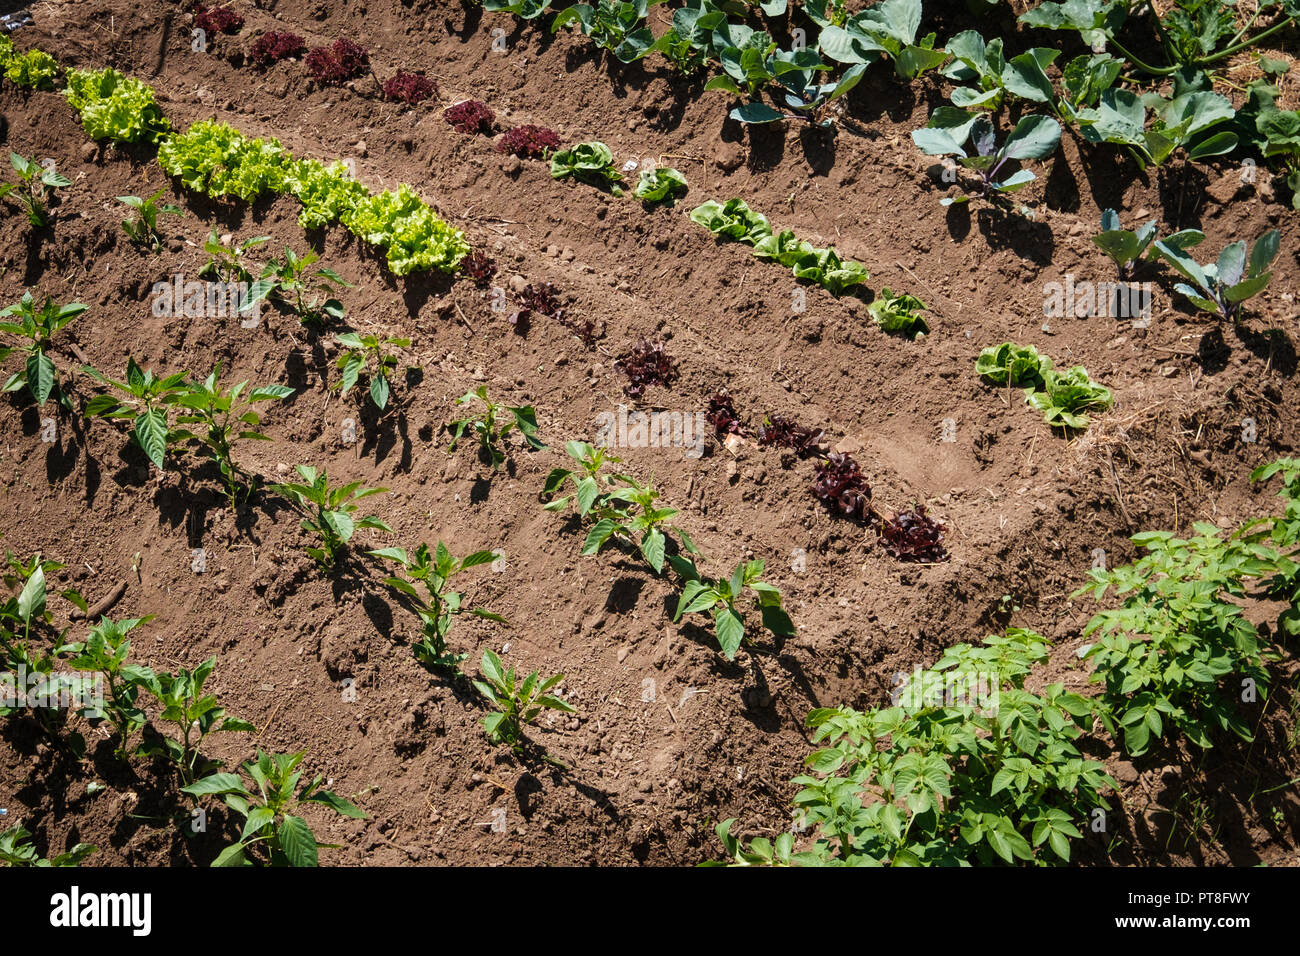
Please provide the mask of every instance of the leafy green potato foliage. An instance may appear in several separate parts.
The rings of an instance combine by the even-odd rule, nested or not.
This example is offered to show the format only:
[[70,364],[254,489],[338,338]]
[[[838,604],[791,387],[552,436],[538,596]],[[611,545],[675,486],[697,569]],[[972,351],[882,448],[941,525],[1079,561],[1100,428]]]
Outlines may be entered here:
[[788,858],[798,864],[914,866],[1069,862],[1071,840],[1079,838],[1091,810],[1106,807],[1102,792],[1119,789],[1098,761],[1085,758],[1076,743],[1093,722],[1092,703],[1056,682],[1035,693],[1024,688],[1030,670],[1046,661],[1050,642],[1032,631],[1012,627],[1004,635],[987,637],[982,645],[959,644],[947,650],[936,666],[913,676],[900,695],[901,705],[861,712],[845,707],[815,709],[807,718],[816,742],[826,745],[806,758],[810,773],[792,781],[802,788],[794,799],[803,824],[817,828],[811,847]]

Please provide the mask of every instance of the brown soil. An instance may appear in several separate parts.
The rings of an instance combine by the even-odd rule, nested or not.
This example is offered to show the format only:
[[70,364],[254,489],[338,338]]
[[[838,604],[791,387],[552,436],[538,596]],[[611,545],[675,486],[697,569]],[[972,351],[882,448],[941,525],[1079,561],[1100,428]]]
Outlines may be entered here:
[[[92,306],[59,337],[56,363],[122,373],[128,353],[146,368],[206,372],[220,360],[227,381],[286,382],[299,391],[264,421],[273,441],[244,448],[245,463],[273,479],[302,462],[389,492],[368,500],[396,533],[359,531],[347,569],[331,581],[313,570],[285,500],[266,494],[236,523],[209,468],[155,473],[116,426],[61,416],[57,444],[41,443],[39,415],[23,394],[2,405],[4,546],[65,562],[50,590],[76,586],[92,600],[128,581],[114,616],[156,615],[135,640],[135,659],[164,670],[219,656],[211,690],[259,733],[213,738],[212,752],[233,764],[257,748],[309,751],[308,765],[371,814],[365,822],[310,816],[330,864],[691,864],[718,855],[712,825],[734,815],[747,836],[788,828],[791,780],[810,748],[802,720],[816,705],[880,705],[896,675],[1013,621],[1058,641],[1050,676],[1087,686],[1073,655],[1093,604],[1069,599],[1101,547],[1114,563],[1132,557],[1128,534],[1203,520],[1231,526],[1273,507],[1272,494],[1249,486],[1251,468],[1296,448],[1298,223],[1265,181],[1242,185],[1237,168],[1175,165],[1147,172],[1070,136],[1023,196],[1032,218],[938,205],[944,186],[907,136],[944,97],[932,80],[906,85],[875,68],[848,100],[850,130],[829,141],[803,128],[743,130],[726,120],[725,98],[676,79],[658,64],[608,68],[585,42],[448,2],[238,3],[248,24],[201,55],[190,50],[189,16],[167,2],[39,4],[16,42],[49,50],[66,66],[114,66],[152,83],[175,126],[214,116],[323,160],[348,155],[372,187],[408,182],[502,267],[496,283],[551,282],[606,334],[594,351],[542,316],[521,336],[469,281],[394,278],[340,228],[304,237],[293,202],[217,205],[171,185],[147,151],[93,147],[60,95],[2,90],[3,147],[55,161],[69,179],[53,230],[36,236],[12,214],[0,242],[0,301],[16,301],[25,287]],[[623,450],[626,469],[654,480],[719,574],[747,556],[765,557],[799,630],[723,661],[706,630],[671,624],[672,590],[633,556],[581,557],[577,523],[541,510],[537,492],[568,438],[592,438],[596,415],[627,402],[613,359],[641,336],[665,341],[682,372],[671,388],[651,388],[641,406],[695,412],[725,388],[751,423],[774,411],[820,427],[864,466],[881,512],[923,502],[948,525],[949,562],[915,567],[894,561],[865,527],[830,515],[810,494],[812,465],[751,444],[690,459],[671,449]],[[1120,824],[1079,849],[1089,863],[1294,862],[1300,810],[1294,785],[1264,793],[1300,775],[1292,746],[1294,665],[1282,664],[1255,745],[1110,763],[1125,786]],[[195,278],[209,230],[303,248],[308,240],[354,287],[344,295],[350,327],[413,338],[394,411],[378,420],[359,394],[337,399],[334,345],[273,310],[251,331],[236,321],[153,318],[149,289],[176,272]],[[80,839],[98,845],[92,864],[203,864],[220,848],[219,825],[191,841],[166,822],[181,806],[163,766],[116,764],[103,738],[80,765],[50,748],[26,721],[8,721],[0,745],[0,802],[56,851]],[[487,742],[474,694],[425,671],[408,649],[418,622],[394,600],[364,548],[442,539],[457,554],[501,548],[507,570],[467,572],[468,598],[509,618],[510,629],[462,617],[451,640],[474,663],[488,646],[522,669],[559,673],[579,716],[541,722],[532,738],[571,770],[521,760]],[[1157,217],[1163,230],[1202,227],[1208,250],[1278,225],[1284,234],[1275,279],[1242,329],[1220,329],[1159,283],[1151,328],[1103,318],[1042,320],[1043,283],[1110,280],[1112,268],[1088,240],[1107,205],[1128,224]],[[879,333],[859,300],[807,289],[807,311],[794,315],[792,277],[737,244],[718,244],[684,215],[695,202],[735,196],[803,237],[866,263],[872,289],[910,290],[930,304],[932,333],[916,343]],[[601,138],[622,162],[652,156],[685,172],[692,193],[673,211],[550,180],[546,164],[500,157],[489,138],[461,136],[442,120],[440,108],[470,95],[487,101],[504,125],[536,121],[569,142]],[[1054,435],[1021,399],[981,385],[972,369],[980,348],[1009,339],[1037,344],[1060,364],[1081,364],[1116,393],[1116,406],[1075,442]],[[455,399],[481,382],[498,401],[535,405],[549,452],[512,447],[512,469],[494,476],[468,445],[446,453]],[[311,46],[349,35],[370,49],[374,75],[339,89],[314,89],[298,61],[257,72],[240,52],[268,27],[303,33]],[[156,258],[126,242],[116,195],[147,195],[165,185],[186,215],[162,222],[171,240]],[[377,86],[400,66],[434,75],[442,98],[411,109],[382,101]],[[956,16],[924,26],[945,35],[969,25]],[[342,444],[344,418],[356,418],[361,441]],[[507,31],[507,53],[490,52],[495,27]],[[74,402],[93,393],[89,378],[75,376]],[[197,547],[207,551],[207,573],[190,571]],[[1258,441],[1242,442],[1244,417],[1257,422]],[[956,443],[939,441],[946,418],[956,421]],[[486,825],[504,808],[506,833]]]

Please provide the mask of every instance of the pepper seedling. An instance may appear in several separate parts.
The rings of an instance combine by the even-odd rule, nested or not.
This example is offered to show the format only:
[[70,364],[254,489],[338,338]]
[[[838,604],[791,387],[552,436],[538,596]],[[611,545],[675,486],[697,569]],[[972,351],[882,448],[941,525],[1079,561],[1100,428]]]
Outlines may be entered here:
[[0,388],[0,392],[11,392],[25,386],[40,406],[54,393],[63,407],[70,410],[71,404],[58,385],[58,373],[48,353],[52,337],[76,317],[87,310],[88,306],[77,302],[59,306],[48,295],[39,311],[35,307],[31,292],[27,291],[20,301],[0,311],[0,318],[16,317],[18,322],[0,322],[0,331],[26,339],[23,345],[0,347],[0,362],[16,351],[26,356],[23,368],[11,375]]

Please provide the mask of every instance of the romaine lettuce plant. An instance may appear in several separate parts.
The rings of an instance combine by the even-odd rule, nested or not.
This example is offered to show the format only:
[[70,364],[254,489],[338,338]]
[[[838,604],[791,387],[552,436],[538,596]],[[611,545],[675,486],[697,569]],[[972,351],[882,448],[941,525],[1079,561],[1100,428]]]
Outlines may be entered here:
[[236,773],[214,773],[182,789],[192,796],[221,796],[228,807],[245,819],[241,838],[219,854],[211,866],[247,866],[262,858],[271,866],[314,867],[319,865],[319,849],[337,847],[318,843],[306,821],[300,815],[304,806],[325,806],[344,816],[356,819],[367,819],[366,815],[349,801],[329,790],[321,789],[323,775],[318,774],[294,794],[303,773],[296,769],[305,756],[305,750],[292,754],[267,754],[259,749],[255,760],[245,763],[242,769],[257,787],[254,793]]
[[983,349],[977,358],[976,372],[992,384],[1013,387],[1038,388],[1042,386],[1045,373],[1052,368],[1052,361],[1048,356],[1040,354],[1034,346],[1019,346],[1009,341],[1000,345]]
[[1089,423],[1088,411],[1098,411],[1108,409],[1114,401],[1110,390],[1092,381],[1084,367],[1076,366],[1066,370],[1051,369],[1044,372],[1042,385],[1034,389],[1026,389],[1026,400],[1030,405],[1044,414],[1044,419],[1049,426],[1069,431],[1086,429]]
[[[1050,117],[1039,115],[1023,116],[1009,134],[1001,147],[997,147],[994,128],[986,117],[951,107],[940,107],[934,111],[926,128],[912,132],[912,139],[921,150],[930,155],[956,155],[960,164],[978,174],[980,180],[978,198],[996,198],[1024,187],[1036,178],[1030,170],[1022,168],[1001,180],[997,179],[1008,162],[1030,159],[1045,159],[1058,149],[1061,133],[1060,125]],[[943,197],[941,205],[965,202],[972,196]],[[975,155],[968,155],[964,144],[969,139]]]
[[300,527],[319,537],[319,547],[307,547],[303,550],[325,570],[333,570],[357,528],[372,528],[392,533],[392,529],[374,514],[357,519],[352,516],[358,509],[356,502],[368,496],[385,492],[386,488],[363,488],[359,481],[331,488],[326,470],[299,464],[296,471],[306,483],[285,483],[272,486],[273,490],[287,497],[305,514]]
[[915,338],[929,331],[929,327],[921,313],[926,311],[926,305],[918,298],[906,293],[895,294],[887,287],[883,287],[875,300],[868,306],[868,310],[876,323],[883,331],[892,333],[897,332],[909,337]]
[[768,218],[751,210],[742,199],[734,198],[723,204],[709,200],[694,208],[689,215],[692,221],[706,228],[716,236],[732,239],[754,245],[773,233]]
[[991,384],[1008,387],[1023,387],[1026,402],[1043,413],[1045,420],[1051,427],[1069,430],[1085,429],[1089,422],[1087,411],[1108,409],[1114,401],[1110,390],[1092,381],[1083,367],[1078,366],[1065,370],[1055,370],[1051,358],[1040,353],[1032,346],[1021,346],[1009,342],[983,349],[976,362],[976,372]]
[[0,331],[19,338],[23,343],[16,346],[0,346],[0,363],[16,352],[25,355],[23,367],[11,375],[0,388],[0,392],[13,392],[25,386],[40,407],[54,393],[62,405],[70,407],[67,399],[58,386],[58,373],[48,352],[53,336],[75,318],[87,310],[87,306],[80,303],[71,303],[61,306],[48,296],[38,311],[31,293],[27,290],[20,301],[0,310],[0,319],[14,319],[18,320],[0,322]]
[[622,196],[622,175],[614,166],[612,152],[604,143],[594,141],[579,144],[553,154],[551,160],[551,177],[556,180],[572,177],[600,189],[607,189],[615,196]]
[[1270,282],[1273,273],[1267,270],[1280,249],[1280,230],[1272,229],[1260,236],[1251,247],[1248,255],[1245,241],[1235,241],[1223,249],[1216,263],[1200,265],[1184,250],[1202,240],[1204,235],[1188,230],[1192,235],[1180,242],[1156,241],[1156,248],[1164,259],[1197,288],[1179,282],[1174,288],[1198,307],[1215,314],[1223,321],[1239,322],[1243,304],[1264,289]]
[[795,278],[816,283],[838,297],[868,279],[869,274],[864,266],[852,260],[841,260],[835,249],[830,247],[803,253],[794,260],[792,268]]
[[46,168],[11,151],[9,159],[19,178],[16,183],[0,182],[0,198],[10,198],[18,203],[25,209],[29,223],[36,228],[42,228],[49,224],[48,203],[54,196],[53,189],[70,187],[72,182],[51,168]]
[[759,258],[778,262],[788,267],[793,267],[800,258],[817,250],[807,241],[797,239],[793,230],[783,230],[778,233],[769,233],[754,243],[754,255]]
[[796,634],[793,623],[782,606],[782,595],[778,588],[760,580],[766,565],[762,559],[739,563],[729,579],[712,579],[702,577],[693,561],[681,555],[672,555],[669,561],[684,583],[673,618],[675,624],[686,614],[708,612],[713,618],[715,635],[724,656],[732,661],[746,637],[745,617],[738,605],[747,590],[752,592],[754,610],[758,610],[762,627],[778,637],[788,637]]
[[656,167],[652,169],[642,169],[634,193],[637,198],[647,205],[662,204],[671,206],[689,190],[685,177],[676,169],[664,167]]
[[[499,556],[491,551],[479,551],[457,560],[440,540],[432,554],[427,544],[421,543],[412,554],[399,547],[381,549],[369,552],[373,556],[395,562],[405,573],[405,578],[395,576],[385,577],[385,583],[410,599],[422,623],[421,639],[414,645],[414,655],[425,667],[457,674],[467,654],[450,652],[446,639],[454,617],[462,613],[507,625],[505,618],[486,609],[465,607],[461,593],[446,589],[452,577],[474,567],[493,562]],[[423,584],[427,597],[421,597],[416,584]]]

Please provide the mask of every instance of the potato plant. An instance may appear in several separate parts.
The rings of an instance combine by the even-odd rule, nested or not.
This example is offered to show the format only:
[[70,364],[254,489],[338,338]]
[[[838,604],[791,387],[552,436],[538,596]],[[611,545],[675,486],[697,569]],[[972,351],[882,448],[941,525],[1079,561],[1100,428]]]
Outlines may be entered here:
[[1270,678],[1257,628],[1249,621],[1241,604],[1251,584],[1294,566],[1268,543],[1270,530],[1255,523],[1225,538],[1217,526],[1197,521],[1194,536],[1182,539],[1167,531],[1134,534],[1131,541],[1146,553],[1131,565],[1089,571],[1090,582],[1074,593],[1102,600],[1111,588],[1124,597],[1122,606],[1097,613],[1083,631],[1094,640],[1079,651],[1093,665],[1092,680],[1103,685],[1101,717],[1132,755],[1142,754],[1166,733],[1166,724],[1203,749],[1212,747],[1211,733],[1224,731],[1249,741],[1255,733],[1239,705],[1242,679],[1251,679],[1261,699],[1267,696]]
[[1085,758],[1076,741],[1092,726],[1093,708],[1089,700],[1052,683],[1035,694],[1023,686],[1032,668],[1046,661],[1049,641],[1030,631],[1014,628],[979,645],[960,644],[948,649],[934,667],[913,675],[894,706],[861,712],[845,707],[815,709],[807,719],[819,748],[806,759],[810,772],[792,781],[802,788],[793,801],[804,823],[817,830],[812,846],[790,858],[800,864],[895,865],[953,865],[1069,862],[1071,840],[1079,839],[1093,808],[1106,808],[1103,792],[1119,789],[1099,761]]

